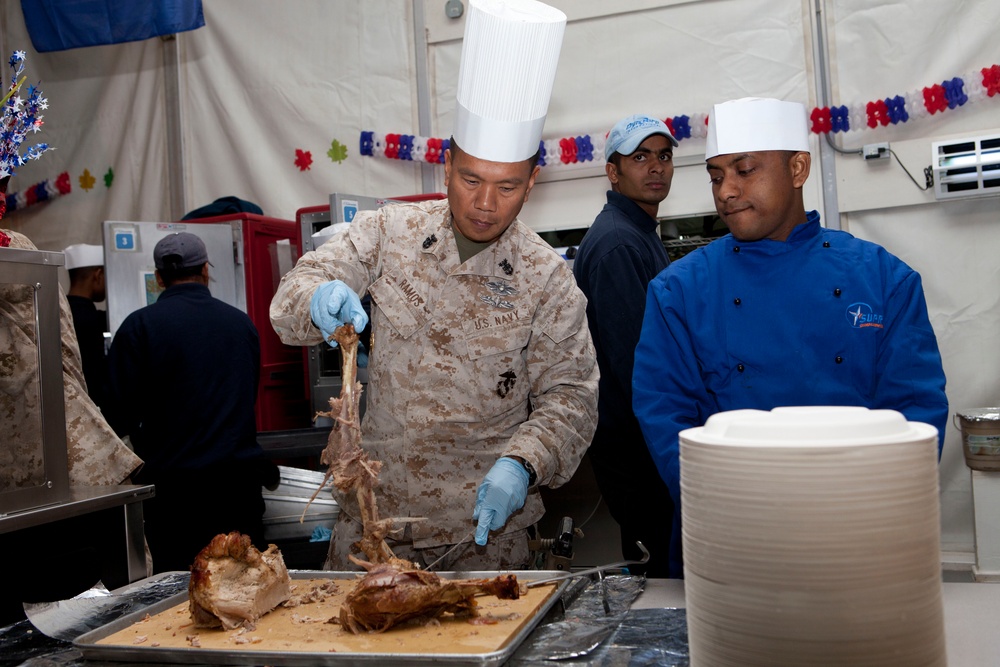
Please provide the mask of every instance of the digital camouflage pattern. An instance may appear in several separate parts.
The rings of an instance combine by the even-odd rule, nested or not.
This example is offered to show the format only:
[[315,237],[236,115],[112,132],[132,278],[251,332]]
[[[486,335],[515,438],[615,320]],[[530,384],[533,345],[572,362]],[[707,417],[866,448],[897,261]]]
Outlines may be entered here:
[[[369,353],[367,404],[362,426],[362,447],[383,465],[376,491],[381,516],[423,517],[409,526],[416,549],[455,543],[469,536],[478,485],[500,455],[521,456],[535,467],[539,484],[556,487],[570,480],[589,444],[596,425],[598,368],[585,314],[585,301],[566,262],[518,219],[493,245],[461,264],[446,200],[388,205],[376,211],[359,213],[349,227],[302,257],[281,282],[269,309],[272,325],[285,344],[318,344],[323,338],[310,319],[310,300],[318,284],[340,278],[361,296],[372,295],[372,348]],[[531,490],[523,509],[512,514],[502,532],[521,530],[541,519],[544,509],[537,489]],[[336,494],[343,511],[357,518],[357,501]]]
[[[0,284],[0,433],[4,434],[4,444],[0,451],[0,492],[43,484],[44,478],[40,428],[41,424],[37,371],[37,353],[34,330],[35,316],[32,286]],[[113,485],[123,483],[143,462],[117,437],[87,393],[80,354],[68,301],[60,291],[59,296],[64,399],[66,416],[69,481],[74,486]],[[19,233],[4,230],[12,239],[9,247],[36,250],[31,241]]]

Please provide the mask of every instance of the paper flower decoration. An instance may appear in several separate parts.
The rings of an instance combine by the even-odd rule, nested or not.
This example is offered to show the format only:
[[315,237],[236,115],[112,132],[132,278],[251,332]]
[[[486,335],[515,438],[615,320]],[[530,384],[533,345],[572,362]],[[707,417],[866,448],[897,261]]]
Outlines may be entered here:
[[83,173],[78,177],[79,185],[83,190],[88,191],[93,188],[96,182],[96,178],[89,171],[89,169],[85,168]]
[[334,139],[331,144],[331,148],[327,152],[327,156],[333,161],[339,163],[343,162],[347,158],[348,152],[347,147],[339,142],[338,140]]
[[296,155],[295,164],[301,171],[309,170],[311,168],[312,160],[311,152],[298,149],[294,150]]
[[[21,145],[29,132],[34,133],[40,130],[43,116],[38,113],[48,107],[47,100],[36,86],[29,85],[26,91],[20,90],[26,78],[23,74],[25,59],[25,51],[14,51],[9,61],[13,74],[7,93],[0,102],[0,178],[14,175],[16,169],[28,161],[37,159],[50,148],[46,143],[38,143],[21,152]],[[26,98],[21,97],[21,92],[26,92]]]

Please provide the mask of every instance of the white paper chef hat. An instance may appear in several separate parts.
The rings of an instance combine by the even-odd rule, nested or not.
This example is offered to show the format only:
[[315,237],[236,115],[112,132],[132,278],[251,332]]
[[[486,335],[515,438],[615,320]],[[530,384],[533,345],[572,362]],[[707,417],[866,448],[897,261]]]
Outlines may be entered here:
[[804,104],[767,98],[744,98],[715,105],[709,117],[706,150],[706,160],[718,155],[773,150],[809,151],[807,116]]
[[104,266],[104,255],[103,246],[98,245],[80,244],[76,244],[68,246],[64,249],[65,261],[65,268],[69,270],[84,267],[89,267]]
[[349,227],[351,223],[343,222],[336,222],[312,234],[313,243],[316,248],[328,241],[333,235]]
[[466,21],[459,73],[454,139],[463,151],[481,159],[498,162],[518,162],[532,157],[538,150],[549,103],[567,17],[563,12],[535,0],[471,0]]

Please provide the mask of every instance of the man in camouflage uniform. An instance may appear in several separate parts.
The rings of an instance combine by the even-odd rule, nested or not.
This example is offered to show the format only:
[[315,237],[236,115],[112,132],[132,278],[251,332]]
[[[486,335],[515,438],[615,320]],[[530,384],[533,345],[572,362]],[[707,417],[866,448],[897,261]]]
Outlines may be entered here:
[[[370,295],[372,324],[367,409],[362,425],[362,445],[370,457],[383,463],[375,492],[381,516],[411,518],[389,544],[397,557],[454,570],[520,569],[529,566],[528,530],[544,513],[537,485],[560,486],[572,477],[596,427],[598,367],[586,319],[586,303],[566,263],[517,217],[536,180],[541,137],[566,20],[565,14],[540,2],[521,3],[515,13],[500,3],[469,2],[458,85],[454,136],[444,156],[448,201],[391,205],[358,215],[349,226],[299,261],[281,282],[271,305],[271,324],[286,344],[315,344],[328,339],[339,325],[350,321],[359,332],[369,322],[358,295]],[[355,499],[336,494],[341,508],[325,567],[352,570],[348,549],[361,536]]]
[[[114,554],[115,545],[106,539],[121,517],[107,510],[0,534],[0,567],[18,574],[8,579],[0,606],[0,625],[24,618],[21,602],[58,600],[74,596],[102,579],[110,586],[117,583],[106,576],[121,574],[104,566]],[[41,442],[42,415],[40,403],[33,286],[0,283],[0,438],[0,493],[41,486],[45,479]],[[74,487],[106,486],[126,483],[143,462],[115,434],[87,392],[69,301],[60,291],[58,298],[69,484]],[[31,241],[17,232],[0,229],[0,245],[35,251]]]
[[[0,450],[0,492],[39,484],[44,478],[40,448],[41,428],[37,372],[37,357],[33,290],[30,285],[0,285],[0,364],[0,432],[4,433],[5,445]],[[143,462],[115,434],[94,402],[88,395],[70,308],[66,297],[59,293],[64,396],[70,485],[77,486],[114,485],[125,483]],[[36,250],[34,243],[17,232],[3,230],[10,239],[9,247]]]
[[[317,344],[325,338],[309,313],[312,296],[328,281],[343,281],[355,295],[372,295],[373,344],[369,354],[367,407],[362,426],[362,445],[371,458],[384,462],[376,491],[381,516],[423,518],[408,524],[400,540],[388,542],[399,556],[429,564],[453,545],[469,537],[478,488],[499,457],[516,457],[536,475],[522,507],[515,510],[485,546],[459,547],[442,569],[519,569],[529,564],[526,528],[539,520],[544,510],[536,485],[560,486],[571,478],[595,429],[598,370],[585,315],[586,304],[565,261],[516,217],[529,193],[538,170],[534,160],[493,164],[466,154],[453,144],[445,160],[448,201],[388,205],[376,211],[359,213],[350,227],[303,257],[282,280],[271,306],[272,325],[287,344]],[[356,501],[338,494],[342,509],[326,565],[330,569],[354,569],[346,557],[350,544],[360,536]]]

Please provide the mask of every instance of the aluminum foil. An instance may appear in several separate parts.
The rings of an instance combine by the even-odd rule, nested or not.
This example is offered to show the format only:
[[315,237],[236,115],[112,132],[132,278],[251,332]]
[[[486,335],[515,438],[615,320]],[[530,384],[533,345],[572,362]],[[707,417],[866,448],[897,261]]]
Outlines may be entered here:
[[[25,605],[25,610],[30,620],[25,620],[0,629],[0,667],[42,667],[52,665],[64,665],[68,667],[83,667],[84,663],[81,652],[72,646],[71,640],[82,633],[104,625],[129,612],[139,610],[187,589],[189,573],[170,573],[139,582],[116,595],[112,595],[101,585],[72,599],[59,602]],[[32,620],[43,626],[37,628]]]
[[977,408],[965,409],[957,411],[956,415],[961,418],[971,422],[995,422],[1000,421],[1000,407],[986,407],[982,408]]
[[689,663],[685,610],[681,609],[629,610],[631,605],[645,587],[645,577],[616,574],[596,580],[582,580],[564,593],[562,611],[557,606],[515,653],[508,664],[516,666],[549,665],[558,660],[558,666],[599,666],[604,667],[656,665],[666,667],[687,667]]

